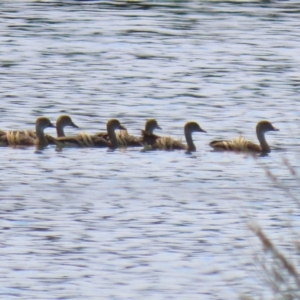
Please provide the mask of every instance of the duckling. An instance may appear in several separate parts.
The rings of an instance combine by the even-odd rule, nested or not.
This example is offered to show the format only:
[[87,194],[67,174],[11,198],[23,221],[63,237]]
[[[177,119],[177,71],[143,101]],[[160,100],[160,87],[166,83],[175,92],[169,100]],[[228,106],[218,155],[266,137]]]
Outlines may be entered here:
[[119,146],[117,141],[116,136],[115,130],[120,129],[125,131],[125,127],[123,127],[117,119],[112,119],[107,122],[107,133],[109,137],[109,141],[104,138],[100,135],[96,134],[94,135],[90,135],[82,133],[77,136],[72,136],[60,137],[53,140],[59,148],[69,146],[74,147],[103,147],[118,148]]
[[8,131],[4,133],[6,134],[0,134],[1,145],[4,145],[6,143],[7,146],[20,146],[18,145],[26,146],[30,146],[34,145],[40,147],[45,147],[49,144],[44,134],[44,130],[49,127],[55,127],[48,118],[44,117],[41,117],[36,120],[36,132],[30,131]]
[[149,144],[149,149],[170,150],[176,150],[174,149],[183,150],[187,150],[187,152],[191,152],[196,151],[196,148],[193,141],[192,137],[192,133],[195,132],[207,132],[201,128],[198,123],[194,122],[189,122],[185,124],[184,129],[185,138],[186,138],[187,145],[183,144],[180,140],[174,140],[173,138],[169,137],[161,137],[157,138],[154,144],[150,145]]
[[259,145],[247,140],[241,136],[235,139],[231,140],[222,140],[212,141],[209,145],[216,150],[227,151],[245,152],[260,153],[270,153],[271,151],[270,147],[267,142],[265,138],[265,133],[269,131],[279,131],[279,129],[274,127],[269,121],[264,120],[257,123],[256,130],[257,137],[259,142]]
[[145,130],[141,130],[141,137],[142,143],[149,145],[153,145],[160,136],[156,135],[153,133],[155,129],[160,129],[161,131],[161,127],[160,127],[155,119],[148,119],[145,124]]

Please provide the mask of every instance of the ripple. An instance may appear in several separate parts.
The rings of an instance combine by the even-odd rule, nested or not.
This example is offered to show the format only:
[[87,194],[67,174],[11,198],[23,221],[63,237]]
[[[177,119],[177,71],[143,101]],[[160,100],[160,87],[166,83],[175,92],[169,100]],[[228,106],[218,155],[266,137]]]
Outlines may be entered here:
[[[183,126],[189,120],[198,121],[208,133],[204,135],[193,134],[197,152],[190,156],[183,152],[143,151],[139,148],[110,151],[106,149],[64,149],[60,152],[51,147],[37,153],[33,148],[1,148],[2,183],[0,193],[2,225],[1,229],[0,254],[2,270],[0,295],[6,299],[99,299],[99,295],[106,299],[196,299],[237,299],[244,293],[253,297],[269,294],[258,281],[253,254],[260,250],[259,243],[246,226],[254,219],[283,247],[288,247],[284,239],[292,235],[287,225],[291,218],[296,229],[299,225],[298,206],[288,195],[287,190],[297,196],[298,186],[282,158],[286,157],[296,171],[300,168],[298,150],[299,115],[296,108],[299,100],[299,35],[298,7],[295,1],[274,1],[270,3],[257,1],[191,1],[186,2],[162,1],[13,1],[1,1],[3,31],[1,41],[4,46],[0,60],[2,129],[34,129],[35,118],[44,114],[54,120],[61,114],[70,114],[83,132],[105,131],[107,119],[119,118],[131,134],[139,135],[147,118],[156,118],[163,129],[159,134],[183,138]],[[255,141],[255,126],[259,119],[270,119],[281,131],[266,137],[274,150],[270,155],[254,159],[243,154],[212,152],[208,144],[215,138],[232,138],[240,134]],[[267,168],[272,171],[285,188],[280,190],[266,175]],[[78,134],[71,128],[67,128],[68,134]]]

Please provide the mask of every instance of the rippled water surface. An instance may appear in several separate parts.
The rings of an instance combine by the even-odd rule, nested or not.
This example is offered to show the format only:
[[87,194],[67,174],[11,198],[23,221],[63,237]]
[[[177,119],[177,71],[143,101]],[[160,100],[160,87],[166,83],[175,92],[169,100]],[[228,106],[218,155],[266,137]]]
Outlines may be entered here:
[[[299,7],[296,1],[255,2],[189,1],[148,2],[12,1],[0,2],[1,55],[0,60],[1,129],[32,129],[36,118],[44,115],[55,121],[59,115],[68,113],[83,132],[103,131],[109,118],[118,118],[132,134],[138,135],[147,118],[156,118],[163,129],[160,134],[183,137],[183,125],[190,120],[197,121],[208,133],[194,133],[197,151],[190,156],[182,151],[166,152],[142,152],[139,147],[110,151],[103,149],[65,149],[59,152],[52,146],[38,153],[31,147],[23,149],[0,148],[1,182],[0,295],[1,299],[207,299],[237,299],[243,294],[268,297],[268,292],[262,284],[258,266],[252,257],[261,247],[246,225],[253,220],[261,224],[270,237],[280,245],[288,247],[290,231],[286,225],[290,222],[299,229],[299,208],[283,190],[276,187],[266,174],[267,167],[295,194],[299,192],[298,185],[283,162],[284,157],[299,171],[299,152],[300,33]],[[240,134],[256,141],[255,126],[260,119],[269,119],[281,131],[267,134],[267,138],[273,150],[270,155],[256,159],[237,154],[212,152],[208,144],[215,138],[232,138]],[[66,128],[68,134],[77,134],[76,129]],[[46,129],[47,133],[55,135],[54,129]]]

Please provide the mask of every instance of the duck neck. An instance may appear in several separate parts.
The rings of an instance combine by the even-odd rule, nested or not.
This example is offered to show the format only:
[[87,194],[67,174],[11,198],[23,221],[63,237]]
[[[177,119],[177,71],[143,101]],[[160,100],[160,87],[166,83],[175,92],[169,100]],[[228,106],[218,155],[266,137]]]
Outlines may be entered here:
[[48,142],[46,138],[45,137],[44,133],[44,129],[43,129],[38,126],[36,126],[36,130],[37,142],[38,145],[42,145],[45,146],[43,145],[47,146],[48,144]]
[[192,138],[192,132],[185,128],[185,136],[187,144],[187,150],[190,151],[196,151],[196,148]]
[[152,128],[146,126],[144,132],[149,135],[153,134],[153,132]]
[[146,130],[149,135],[153,135],[153,133],[155,129],[155,128],[150,127],[149,129],[148,127],[148,131],[146,128]]
[[65,136],[64,131],[64,130],[63,126],[58,125],[56,129],[57,131],[57,137],[64,137]]
[[255,130],[257,131],[256,134],[257,132],[257,137],[259,141],[262,151],[262,152],[266,153],[270,152],[270,148],[265,138],[265,133],[259,130],[259,129]]
[[118,143],[115,131],[113,128],[107,128],[107,130],[111,144],[111,147],[114,148],[118,148]]

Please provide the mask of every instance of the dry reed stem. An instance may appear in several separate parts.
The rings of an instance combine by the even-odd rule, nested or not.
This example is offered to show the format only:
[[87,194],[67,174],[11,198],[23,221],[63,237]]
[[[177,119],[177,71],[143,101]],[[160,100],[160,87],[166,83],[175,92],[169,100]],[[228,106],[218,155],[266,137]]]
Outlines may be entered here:
[[[252,223],[249,227],[259,239],[264,249],[265,254],[269,255],[269,259],[256,255],[258,261],[263,271],[259,273],[264,279],[266,286],[270,288],[273,293],[272,299],[276,299],[293,300],[300,299],[300,277],[297,269],[298,265],[291,262],[278,248],[263,231],[258,225]],[[300,203],[298,198],[292,193],[291,189],[282,183],[277,176],[272,173],[269,168],[263,167],[265,170],[267,175],[275,185],[277,187],[281,189],[298,205]],[[295,238],[290,243],[299,254],[300,252],[300,244],[298,235],[294,230],[293,226],[290,224],[288,225]],[[283,162],[293,177],[299,182],[300,182],[299,176],[288,160],[284,158]]]
[[250,229],[257,235],[261,242],[264,248],[265,253],[271,254],[273,263],[270,267],[270,262],[266,262],[260,261],[260,264],[265,274],[265,279],[268,284],[272,289],[275,295],[280,296],[279,300],[280,299],[300,299],[300,280],[298,272],[296,268],[277,248],[273,243],[262,230],[258,225],[249,225]]

